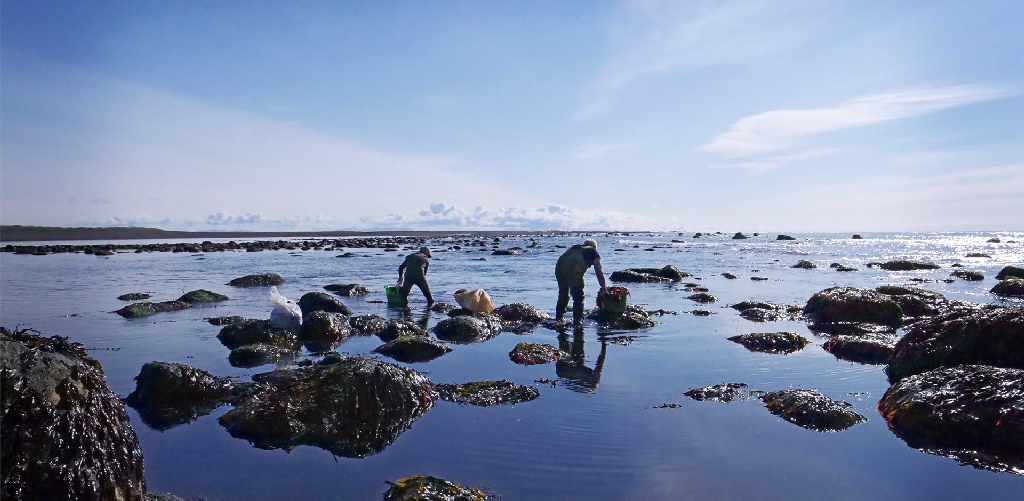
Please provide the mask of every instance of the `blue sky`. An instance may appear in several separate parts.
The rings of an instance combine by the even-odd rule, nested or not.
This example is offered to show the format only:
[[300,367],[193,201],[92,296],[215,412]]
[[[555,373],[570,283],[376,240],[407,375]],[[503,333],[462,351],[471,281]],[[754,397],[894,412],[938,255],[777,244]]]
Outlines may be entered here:
[[472,229],[618,229],[760,231],[1023,230],[1024,202],[1024,1],[818,2],[285,2],[37,2],[5,1],[0,14],[0,215],[1,223],[70,226],[131,225],[193,230]]

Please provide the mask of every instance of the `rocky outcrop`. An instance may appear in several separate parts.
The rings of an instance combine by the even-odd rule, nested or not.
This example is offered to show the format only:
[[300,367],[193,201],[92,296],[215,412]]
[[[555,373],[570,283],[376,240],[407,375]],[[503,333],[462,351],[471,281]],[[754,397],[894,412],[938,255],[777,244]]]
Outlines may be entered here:
[[998,367],[1024,369],[1024,308],[974,305],[961,303],[938,315],[924,319],[912,325],[906,335],[895,345],[891,361],[886,369],[890,381],[897,381],[908,376],[937,368],[966,364],[990,365]]
[[907,377],[888,389],[878,404],[878,409],[892,431],[912,447],[931,453],[955,458],[962,463],[997,471],[1013,471],[1019,474],[1024,470],[1024,370],[999,368],[981,365],[961,365],[953,367],[944,367]]
[[486,493],[477,489],[465,487],[440,478],[427,475],[415,475],[410,477],[402,478],[393,483],[389,482],[390,487],[384,495],[384,501],[485,501],[488,497]]
[[178,311],[190,308],[191,304],[180,301],[167,301],[158,303],[149,302],[133,303],[114,312],[125,318],[140,318],[152,315],[157,313]]
[[323,287],[326,290],[342,296],[354,297],[369,294],[370,290],[365,286],[358,284],[330,284]]
[[414,363],[427,362],[440,357],[452,351],[448,345],[436,339],[422,335],[404,335],[396,338],[374,349],[372,352],[382,354],[402,363]]
[[747,385],[743,383],[723,383],[715,385],[692,389],[683,393],[693,400],[702,401],[708,400],[719,402],[729,402],[736,399],[746,399],[750,392],[746,390]]
[[1024,279],[1012,278],[1008,278],[1001,281],[992,288],[990,292],[997,295],[1011,297],[1024,297]]
[[144,365],[135,379],[137,387],[124,401],[138,412],[144,423],[157,430],[165,430],[194,420],[229,402],[251,386],[240,385],[225,377],[216,377],[206,371],[182,364],[153,361]]
[[311,292],[303,295],[297,303],[301,310],[304,317],[315,311],[322,311],[341,314],[347,316],[351,316],[351,310],[345,305],[330,295],[322,292]]
[[60,337],[45,338],[23,330],[14,332],[0,327],[0,481],[2,485],[1,498],[14,500],[49,499],[97,501],[112,499],[134,501],[143,499],[146,491],[142,452],[124,405],[107,386],[99,363],[87,355],[82,346]]
[[267,390],[239,402],[235,408],[220,417],[220,422],[233,437],[248,440],[257,448],[291,450],[298,445],[309,445],[321,448],[343,457],[365,457],[382,451],[432,407],[438,395],[431,381],[419,372],[394,364],[364,357],[350,357],[332,354],[313,366],[289,370],[281,370],[252,376],[255,381],[269,386]]
[[1024,279],[1024,268],[1013,266],[1006,266],[994,277],[998,280],[1003,280],[1009,278],[1015,278]]
[[868,263],[868,267],[877,267],[889,271],[906,271],[919,270],[940,269],[939,265],[932,263],[908,260],[894,260],[896,261],[880,262],[874,262]]
[[808,343],[808,339],[791,332],[775,332],[771,333],[756,333],[733,336],[726,339],[742,345],[749,350],[758,352],[784,354],[788,354],[801,350]]
[[898,303],[904,316],[911,317],[932,316],[948,306],[948,301],[942,294],[917,288],[888,285],[876,287],[875,291],[889,296]]
[[430,311],[443,314],[447,314],[453,310],[457,308],[457,306],[447,303],[439,301],[430,306]]
[[803,310],[815,324],[828,324],[844,322],[865,322],[893,326],[900,326],[902,319],[902,311],[898,303],[889,296],[867,289],[840,286],[823,290],[817,293],[810,298]]
[[536,399],[540,395],[536,389],[529,386],[521,386],[506,380],[497,381],[483,381],[460,384],[438,384],[437,388],[441,399],[451,402],[479,406],[489,406],[503,404],[515,404]]
[[250,320],[240,316],[222,316],[220,317],[213,317],[205,319],[212,325],[221,326],[226,325],[230,325],[244,323]]
[[493,313],[475,313],[470,315],[461,315],[443,320],[434,327],[433,331],[439,339],[458,344],[469,344],[487,340],[499,335],[503,327],[501,317]]
[[792,423],[804,428],[822,432],[832,432],[841,431],[867,420],[865,417],[855,412],[849,410],[850,404],[846,402],[836,401],[814,390],[797,390],[785,390],[766,393],[760,397],[770,412]]
[[751,237],[749,237],[745,235],[741,232],[738,232],[733,235],[732,239],[747,239]]
[[549,344],[537,343],[529,343],[519,342],[509,353],[509,357],[514,363],[522,365],[531,365],[544,364],[556,361],[562,358],[568,357],[568,354]]
[[229,299],[228,296],[202,289],[199,289],[188,292],[177,299],[177,301],[187,303],[191,305],[214,302],[224,301]]
[[253,274],[231,280],[227,285],[238,287],[274,286],[281,285],[286,281],[279,275],[271,273],[266,274]]

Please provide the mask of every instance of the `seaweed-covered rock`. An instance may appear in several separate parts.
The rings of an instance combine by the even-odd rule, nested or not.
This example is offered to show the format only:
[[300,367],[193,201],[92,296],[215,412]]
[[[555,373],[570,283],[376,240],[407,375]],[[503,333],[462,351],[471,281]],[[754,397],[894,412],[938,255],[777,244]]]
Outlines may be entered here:
[[347,296],[352,297],[365,295],[370,293],[370,290],[365,286],[358,284],[330,284],[323,287],[326,290],[342,296]]
[[751,237],[749,237],[745,235],[741,232],[738,232],[733,235],[732,239],[747,239]]
[[433,331],[439,339],[458,344],[468,344],[488,340],[498,335],[502,329],[501,317],[492,313],[476,313],[471,315],[462,315],[443,320],[434,327]]
[[980,273],[975,271],[965,270],[959,269],[961,270],[956,270],[951,273],[951,276],[957,278],[967,281],[979,281],[984,280],[984,276]]
[[381,341],[387,343],[400,337],[417,336],[426,336],[426,331],[413,322],[401,321],[392,321],[387,324],[385,328],[376,334]]
[[816,264],[810,261],[806,260],[800,260],[795,264],[789,267],[791,268],[806,269],[813,269],[818,268]]
[[118,300],[125,301],[141,301],[146,299],[150,299],[151,295],[146,293],[128,293],[117,297]]
[[841,322],[865,322],[896,326],[901,325],[902,311],[898,303],[893,300],[890,296],[867,289],[840,286],[822,290],[811,297],[804,308],[804,313],[808,314],[816,324],[825,324]]
[[1011,297],[1024,297],[1024,279],[1012,278],[1008,278],[1001,281],[992,288],[990,292],[997,295]]
[[940,269],[939,265],[932,263],[908,260],[893,260],[895,261],[881,262],[874,262],[868,263],[868,267],[877,267],[884,270],[891,271],[908,271],[917,270]]
[[234,349],[230,353],[228,359],[230,364],[234,367],[247,368],[256,367],[277,362],[285,358],[296,355],[295,351],[285,347],[268,344],[258,343],[254,344],[244,345]]
[[508,303],[497,308],[493,311],[500,316],[503,321],[516,323],[521,322],[541,322],[552,318],[547,313],[538,309],[534,306],[522,303]]
[[994,277],[998,280],[1003,280],[1009,278],[1017,278],[1024,279],[1024,268],[1013,266],[1006,266]]
[[667,265],[662,268],[632,268],[625,270],[613,272],[609,278],[611,281],[620,282],[632,282],[636,283],[653,282],[678,282],[691,274],[678,270],[674,265]]
[[713,295],[706,293],[699,293],[688,296],[687,299],[700,303],[705,303],[716,302],[718,298]]
[[710,386],[688,390],[683,394],[694,400],[701,401],[709,400],[719,402],[729,402],[735,399],[746,399],[749,392],[744,389],[748,386],[743,383],[723,383]]
[[509,358],[515,363],[522,365],[531,365],[544,364],[552,362],[568,356],[568,354],[549,344],[520,342],[509,353]]
[[217,336],[218,340],[227,348],[233,350],[241,346],[260,343],[284,346],[289,346],[297,343],[297,331],[290,329],[284,329],[272,327],[269,320],[249,319],[244,322],[230,324],[223,327]]
[[814,390],[807,390],[797,389],[768,392],[760,397],[770,412],[792,423],[804,428],[822,432],[832,432],[841,431],[867,420],[865,417],[848,409],[849,403],[840,401],[836,401]]
[[367,335],[372,335],[377,334],[382,331],[388,326],[388,321],[383,317],[378,315],[370,314],[366,315],[354,316],[349,318],[349,324],[358,334]]
[[322,292],[311,292],[303,295],[297,302],[304,316],[316,311],[321,311],[337,313],[347,316],[351,315],[350,309],[345,305],[330,295]]
[[731,273],[725,272],[727,273],[723,273],[720,275],[727,279],[733,280],[738,278],[737,276]]
[[822,346],[827,351],[840,359],[863,364],[884,364],[888,362],[896,342],[895,335],[835,335]]
[[416,475],[400,479],[393,483],[384,495],[384,501],[485,501],[488,497],[486,493],[477,489],[465,487],[440,478],[427,475]]
[[175,426],[193,421],[198,417],[208,414],[218,407],[228,402],[238,391],[236,384],[228,378],[214,376],[208,372],[187,365],[154,361],[144,364],[136,378],[136,388],[124,401],[138,412],[144,422],[154,429],[165,430]]
[[438,384],[437,389],[442,400],[463,404],[468,404],[478,406],[489,406],[501,404],[513,404],[533,400],[539,397],[539,393],[534,387],[518,385],[506,380],[497,381],[483,381],[460,384]]
[[430,311],[443,314],[447,314],[458,307],[449,303],[441,302],[439,301],[430,306]]
[[808,343],[808,339],[791,332],[775,332],[771,333],[755,333],[733,336],[726,339],[742,345],[750,351],[769,353],[789,354],[801,350]]
[[891,361],[886,369],[890,381],[897,381],[905,377],[940,367],[964,364],[977,364],[1008,368],[1024,369],[1024,308],[957,304],[941,314],[919,321],[912,325],[905,336],[895,345]]
[[591,312],[588,318],[596,318],[605,328],[613,330],[637,330],[646,329],[657,325],[657,322],[653,320],[648,312],[642,307],[638,305],[628,305],[624,313],[609,320],[604,318],[599,315],[600,312]]
[[732,308],[740,312],[740,316],[745,319],[755,322],[762,322],[786,320],[794,320],[800,318],[802,311],[800,307],[780,305],[771,303],[756,301],[743,301],[730,306]]
[[177,301],[187,303],[192,305],[204,303],[216,302],[228,300],[228,296],[220,294],[203,289],[199,289],[188,292],[177,299]]
[[250,320],[240,316],[222,316],[220,317],[215,317],[207,318],[207,321],[212,325],[220,326],[238,324],[247,322]]
[[777,236],[776,240],[781,240],[779,241],[788,240],[795,240],[797,239],[789,235],[781,234]]
[[937,313],[948,305],[948,301],[942,294],[917,288],[888,285],[876,287],[877,292],[890,296],[899,304],[904,316],[913,317],[929,316]]
[[291,450],[298,445],[309,445],[322,448],[342,457],[363,457],[378,453],[389,445],[417,419],[432,407],[438,395],[431,381],[419,372],[394,364],[364,357],[349,357],[335,354],[312,366],[288,370],[281,370],[252,376],[255,381],[268,385],[269,389],[237,403],[237,407],[220,417],[220,422],[233,437],[248,440],[257,448]]
[[0,477],[2,484],[1,499],[125,500],[134,501],[143,499],[146,491],[142,452],[124,405],[107,386],[99,363],[87,355],[82,346],[60,337],[47,338],[24,331],[12,331],[0,327]]
[[518,252],[514,250],[510,249],[497,249],[492,252],[492,255],[518,255]]
[[878,404],[878,409],[892,431],[912,447],[931,453],[955,458],[962,463],[997,471],[1013,471],[1019,474],[1024,470],[1024,371],[979,365],[961,365],[931,370],[905,378],[887,390]]
[[157,313],[178,311],[190,308],[191,304],[180,301],[167,301],[158,303],[149,302],[133,303],[114,312],[125,318],[140,318],[152,315]]
[[265,274],[256,274],[248,275],[231,280],[227,285],[238,287],[274,286],[281,285],[286,281],[279,275],[271,273]]
[[443,342],[425,335],[405,335],[396,338],[374,349],[373,352],[387,356],[399,362],[408,363],[428,362],[444,355],[453,350]]
[[328,351],[352,334],[348,317],[339,313],[317,310],[304,317],[299,336],[299,341],[306,344],[313,351]]

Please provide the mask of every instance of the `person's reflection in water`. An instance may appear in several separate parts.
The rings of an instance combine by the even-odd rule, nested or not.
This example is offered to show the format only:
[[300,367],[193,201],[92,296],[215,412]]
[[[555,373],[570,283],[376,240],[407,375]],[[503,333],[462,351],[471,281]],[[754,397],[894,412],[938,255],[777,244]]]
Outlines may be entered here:
[[592,392],[596,390],[600,381],[606,354],[607,343],[602,340],[600,353],[593,370],[585,365],[584,341],[584,332],[582,328],[576,328],[573,333],[571,344],[568,334],[564,332],[558,336],[559,344],[559,349],[570,354],[569,358],[556,361],[556,373],[558,377],[568,380],[567,388],[580,392]]
[[418,319],[414,316],[412,308],[404,307],[406,308],[393,308],[392,310],[398,313],[398,321],[415,323],[419,327],[426,330],[430,320],[432,310],[428,307],[423,308],[421,316]]

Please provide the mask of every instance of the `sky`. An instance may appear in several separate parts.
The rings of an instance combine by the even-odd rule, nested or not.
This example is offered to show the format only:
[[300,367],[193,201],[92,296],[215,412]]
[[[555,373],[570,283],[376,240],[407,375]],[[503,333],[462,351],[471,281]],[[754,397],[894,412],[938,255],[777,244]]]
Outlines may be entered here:
[[892,231],[1021,231],[1024,223],[1024,1],[762,1],[272,2],[111,1],[71,2],[4,0],[0,13],[0,223],[51,226],[140,226],[199,231],[425,230]]

